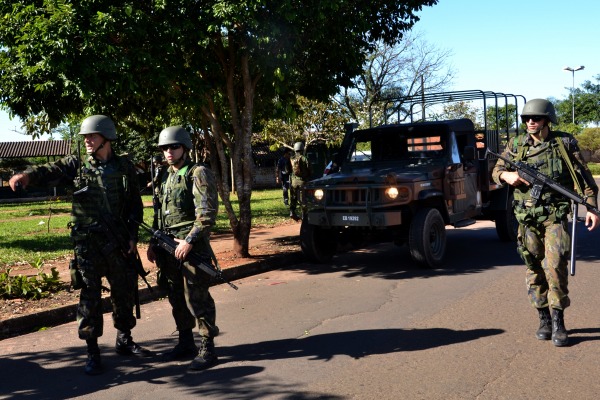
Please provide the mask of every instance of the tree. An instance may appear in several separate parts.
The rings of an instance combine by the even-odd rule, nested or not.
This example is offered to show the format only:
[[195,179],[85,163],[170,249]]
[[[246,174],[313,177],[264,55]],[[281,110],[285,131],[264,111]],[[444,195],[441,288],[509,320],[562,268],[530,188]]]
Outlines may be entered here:
[[[352,79],[360,73],[367,54],[379,43],[394,44],[418,21],[415,11],[436,4],[438,0],[376,0],[365,2],[357,0],[305,1],[275,0],[267,2],[263,0],[181,0],[145,2],[106,0],[38,0],[34,4],[0,3],[0,102],[21,119],[45,114],[54,127],[67,116],[99,112],[110,115],[120,124],[137,126],[136,132],[148,137],[159,127],[182,121],[203,134],[210,150],[211,164],[219,179],[218,187],[234,233],[234,251],[241,256],[247,256],[251,223],[250,203],[253,174],[251,139],[256,126],[254,117],[282,113],[293,98],[299,94],[311,99],[326,100],[341,86],[350,86]],[[229,161],[231,161],[239,207],[239,217],[230,204]]]
[[321,102],[308,99],[302,96],[298,96],[297,101],[297,106],[298,110],[295,117],[292,117],[287,120],[281,119],[272,119],[265,121],[263,131],[263,139],[268,142],[273,144],[273,148],[284,147],[292,148],[293,143],[300,141],[305,142],[307,148],[312,143],[320,142],[324,143],[328,146],[336,146],[340,145],[344,135],[344,125],[347,121],[347,116],[345,116],[338,103],[334,102]]
[[[600,75],[595,76],[596,84],[588,80],[583,83],[580,88],[568,88],[571,93],[565,100],[559,100],[554,102],[561,128],[573,122],[573,97],[575,101],[575,124],[584,126],[592,124],[596,126],[600,125]],[[572,128],[569,131],[577,130]]]
[[425,41],[420,34],[411,32],[404,36],[402,41],[392,44],[378,41],[373,51],[368,54],[363,70],[353,81],[351,87],[344,87],[342,91],[337,97],[339,102],[344,104],[353,120],[359,122],[359,126],[366,127],[370,125],[383,123],[382,103],[384,99],[412,96],[422,92],[429,93],[443,91],[452,80],[454,73],[452,66],[448,62],[448,58],[452,55],[451,51],[439,49]]

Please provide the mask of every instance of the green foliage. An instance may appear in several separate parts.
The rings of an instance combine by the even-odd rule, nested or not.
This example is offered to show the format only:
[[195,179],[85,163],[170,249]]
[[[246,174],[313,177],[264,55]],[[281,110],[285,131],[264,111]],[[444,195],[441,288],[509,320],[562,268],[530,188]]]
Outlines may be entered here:
[[554,103],[561,126],[564,124],[573,123],[573,104],[574,110],[575,124],[584,126],[593,124],[597,126],[600,122],[600,109],[598,105],[600,102],[600,74],[595,77],[596,83],[585,81],[580,88],[570,89],[570,95],[564,100],[555,101]]
[[319,142],[324,143],[328,146],[339,146],[344,136],[344,124],[349,121],[343,114],[338,104],[334,102],[321,102],[308,99],[302,96],[297,96],[295,105],[297,109],[294,117],[287,120],[279,119],[272,119],[265,121],[262,133],[264,140],[269,143],[273,143],[272,150],[275,150],[280,147],[286,147],[293,148],[293,144],[298,141],[304,141],[307,147],[313,143]]
[[49,296],[52,293],[59,291],[63,285],[60,280],[58,271],[53,267],[50,274],[43,272],[43,264],[39,259],[36,268],[38,272],[35,276],[16,275],[11,275],[11,268],[7,268],[5,271],[0,273],[0,297],[7,299],[19,298],[34,299],[38,299]]
[[593,151],[600,149],[600,128],[584,128],[581,133],[575,136],[577,140],[581,149]]
[[590,170],[594,176],[600,176],[600,164],[598,163],[588,163],[588,166]]

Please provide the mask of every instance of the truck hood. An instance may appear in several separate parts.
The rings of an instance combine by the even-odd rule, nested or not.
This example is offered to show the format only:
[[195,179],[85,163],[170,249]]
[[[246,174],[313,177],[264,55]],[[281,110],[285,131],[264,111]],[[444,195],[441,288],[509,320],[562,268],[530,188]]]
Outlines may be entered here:
[[443,177],[444,168],[440,166],[426,166],[415,168],[395,168],[391,167],[385,168],[370,167],[358,168],[353,168],[347,171],[343,170],[309,182],[307,183],[307,187],[331,186],[349,184],[347,183],[355,184],[359,183],[372,184],[386,183],[393,179],[398,183],[411,183],[439,179]]

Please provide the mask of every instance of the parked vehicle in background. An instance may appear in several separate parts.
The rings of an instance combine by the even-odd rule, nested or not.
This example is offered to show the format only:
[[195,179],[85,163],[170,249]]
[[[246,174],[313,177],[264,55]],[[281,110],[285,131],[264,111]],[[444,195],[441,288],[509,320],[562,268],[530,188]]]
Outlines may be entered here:
[[[469,91],[449,92],[390,99],[384,109],[394,108],[408,110],[410,123],[393,123],[356,131],[349,123],[342,146],[334,161],[337,171],[307,183],[305,188],[309,214],[302,222],[300,238],[302,251],[313,262],[327,262],[332,258],[340,244],[361,243],[366,239],[388,240],[400,245],[408,244],[412,259],[418,264],[429,267],[436,267],[443,264],[446,248],[446,225],[458,228],[474,224],[478,219],[494,221],[499,238],[504,241],[516,240],[516,221],[512,212],[512,193],[508,185],[496,185],[490,177],[496,160],[484,157],[487,148],[499,153],[515,129],[508,121],[518,121],[518,101],[522,96],[473,90]],[[481,101],[484,110],[491,106],[495,108],[496,121],[484,121],[484,129],[476,129],[472,120],[466,119],[414,122],[413,109],[418,106],[446,103],[450,101]],[[515,104],[514,116],[508,117],[508,104]],[[491,129],[499,126],[502,120],[507,124],[501,129]]]

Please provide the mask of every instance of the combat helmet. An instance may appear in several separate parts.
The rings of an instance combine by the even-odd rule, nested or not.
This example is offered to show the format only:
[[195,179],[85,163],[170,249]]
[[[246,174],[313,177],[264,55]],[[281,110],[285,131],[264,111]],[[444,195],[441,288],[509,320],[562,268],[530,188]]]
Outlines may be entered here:
[[558,123],[555,109],[551,102],[545,99],[533,99],[526,102],[521,113],[521,117],[530,116],[546,116],[552,123],[556,124]]
[[187,130],[180,126],[172,126],[166,128],[161,131],[159,135],[158,146],[173,144],[181,144],[189,150],[193,148],[191,137]]
[[297,151],[302,151],[304,150],[304,146],[303,142],[296,142],[294,145],[294,151],[299,152]]
[[84,135],[95,133],[99,134],[107,140],[111,141],[117,139],[116,130],[115,126],[113,122],[109,117],[102,115],[93,115],[86,118],[82,121],[79,134]]

